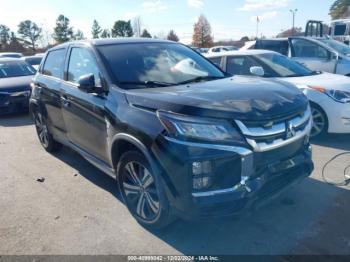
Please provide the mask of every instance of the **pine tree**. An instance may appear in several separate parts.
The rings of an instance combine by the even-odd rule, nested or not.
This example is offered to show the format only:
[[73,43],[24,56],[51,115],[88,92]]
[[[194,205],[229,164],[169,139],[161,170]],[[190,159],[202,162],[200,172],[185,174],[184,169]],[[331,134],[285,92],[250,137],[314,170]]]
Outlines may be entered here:
[[104,29],[101,34],[101,38],[110,38],[111,36],[110,30],[106,29]]
[[73,38],[73,31],[72,27],[70,27],[69,23],[70,23],[69,19],[63,15],[59,15],[59,16],[56,21],[56,25],[54,29],[54,32],[53,37],[56,41],[58,43],[63,43],[69,41]]
[[170,30],[168,36],[167,35],[167,40],[174,41],[174,42],[178,42],[179,40],[179,38],[174,31],[175,30]]
[[93,22],[92,29],[91,34],[92,32],[92,37],[93,39],[100,38],[100,35],[102,32],[103,31],[99,24],[95,19]]
[[1,45],[5,45],[9,43],[10,39],[10,28],[5,25],[1,24],[0,25],[0,43]]
[[145,29],[144,29],[141,35],[141,37],[146,38],[152,38],[151,34]]
[[131,37],[133,36],[133,32],[130,20],[128,21],[127,21],[120,20],[116,21],[112,29],[112,36],[115,37]]

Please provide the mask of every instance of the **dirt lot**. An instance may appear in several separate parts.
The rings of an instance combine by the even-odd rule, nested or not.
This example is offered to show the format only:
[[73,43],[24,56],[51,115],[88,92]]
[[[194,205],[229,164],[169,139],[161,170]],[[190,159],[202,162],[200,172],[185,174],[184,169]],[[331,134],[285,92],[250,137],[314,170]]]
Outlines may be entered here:
[[[191,222],[178,221],[163,232],[150,232],[138,225],[130,215],[120,200],[113,180],[92,166],[77,154],[66,148],[56,155],[50,155],[42,149],[37,139],[32,123],[25,114],[0,118],[0,254],[125,254],[350,254],[350,187],[336,187],[328,185],[322,181],[320,173],[324,163],[337,153],[350,150],[350,135],[330,136],[314,145],[314,159],[316,167],[312,176],[308,178],[253,214],[243,216],[239,219],[228,218]],[[337,162],[327,173],[331,177],[339,176],[345,166],[350,164],[350,157]],[[46,180],[42,183],[36,181],[40,176]]]

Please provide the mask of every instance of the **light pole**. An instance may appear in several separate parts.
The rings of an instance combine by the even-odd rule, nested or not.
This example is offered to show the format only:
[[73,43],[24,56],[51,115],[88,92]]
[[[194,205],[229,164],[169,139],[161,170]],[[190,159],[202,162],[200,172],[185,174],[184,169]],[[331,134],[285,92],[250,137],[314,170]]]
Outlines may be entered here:
[[290,9],[290,11],[292,14],[292,35],[296,34],[295,33],[295,16],[298,10],[299,9],[293,9],[295,10]]

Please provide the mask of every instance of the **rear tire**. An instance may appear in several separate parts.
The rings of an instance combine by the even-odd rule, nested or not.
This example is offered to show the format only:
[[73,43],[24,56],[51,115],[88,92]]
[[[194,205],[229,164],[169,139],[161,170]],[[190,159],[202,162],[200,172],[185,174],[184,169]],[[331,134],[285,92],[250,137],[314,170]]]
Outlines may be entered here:
[[163,228],[173,221],[173,216],[170,214],[169,203],[164,193],[164,190],[159,178],[156,173],[152,170],[151,166],[143,154],[137,151],[129,151],[122,155],[118,164],[117,171],[118,185],[125,204],[132,215],[142,226],[157,229]]
[[328,120],[327,116],[321,107],[316,104],[312,103],[311,104],[311,109],[313,120],[313,124],[310,136],[312,138],[316,138],[321,137],[327,134],[328,130]]
[[42,113],[38,109],[33,112],[33,116],[36,129],[39,140],[42,146],[46,151],[51,153],[59,151],[62,147],[62,144],[61,144],[55,140],[49,131],[46,120]]

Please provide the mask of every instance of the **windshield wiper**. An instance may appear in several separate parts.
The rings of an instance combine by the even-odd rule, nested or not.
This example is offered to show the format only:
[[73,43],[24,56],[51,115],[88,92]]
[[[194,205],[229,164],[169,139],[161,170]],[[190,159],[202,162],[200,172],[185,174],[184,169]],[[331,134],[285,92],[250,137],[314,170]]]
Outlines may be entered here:
[[192,83],[208,80],[208,81],[211,80],[222,79],[226,77],[212,76],[201,76],[188,80],[177,83],[177,85],[187,84]]
[[144,86],[152,88],[153,87],[163,87],[176,85],[173,83],[164,82],[156,81],[125,81],[123,82],[119,82],[119,84],[124,85],[129,85]]

